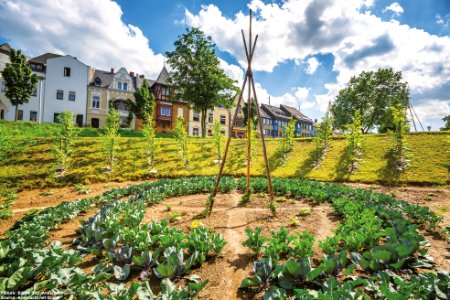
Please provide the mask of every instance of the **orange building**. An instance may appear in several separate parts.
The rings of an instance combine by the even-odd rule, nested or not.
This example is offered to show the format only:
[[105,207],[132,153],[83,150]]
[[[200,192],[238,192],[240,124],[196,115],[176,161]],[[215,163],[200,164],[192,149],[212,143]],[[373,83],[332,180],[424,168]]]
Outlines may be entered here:
[[185,127],[187,131],[188,117],[188,107],[186,102],[176,97],[174,91],[170,86],[169,81],[169,74],[165,66],[164,66],[156,81],[149,82],[150,90],[154,95],[156,100],[155,121],[155,128],[156,132],[161,132],[168,133],[173,132],[175,125],[175,121],[179,116],[183,119]]

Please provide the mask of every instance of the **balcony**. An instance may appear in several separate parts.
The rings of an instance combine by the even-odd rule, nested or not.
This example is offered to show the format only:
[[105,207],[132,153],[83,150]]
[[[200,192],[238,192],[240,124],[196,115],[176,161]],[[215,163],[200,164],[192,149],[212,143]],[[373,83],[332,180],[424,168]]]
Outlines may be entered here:
[[129,111],[127,110],[117,110],[117,113],[118,111],[120,117],[128,117],[129,115]]

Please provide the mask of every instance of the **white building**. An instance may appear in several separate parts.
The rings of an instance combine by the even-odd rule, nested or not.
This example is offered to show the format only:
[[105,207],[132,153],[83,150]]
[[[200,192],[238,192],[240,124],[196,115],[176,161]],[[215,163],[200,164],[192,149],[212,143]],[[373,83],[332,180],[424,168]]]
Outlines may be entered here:
[[[34,92],[28,103],[18,106],[18,120],[40,122],[42,122],[42,116],[39,114],[42,110],[45,79],[45,69],[33,68],[34,73],[38,75],[39,79],[36,90]],[[6,84],[0,75],[0,119],[11,120],[15,120],[15,111],[16,107],[12,105],[10,101],[5,95],[6,89]],[[10,63],[10,55],[11,49],[7,43],[0,46],[0,74],[6,66],[6,63]]]
[[71,111],[75,116],[76,124],[83,127],[86,123],[87,107],[87,87],[89,83],[89,74],[90,68],[86,65],[70,55],[60,56],[46,59],[46,78],[44,88],[44,93],[42,109],[43,122],[51,123],[56,122],[59,114],[65,110]]

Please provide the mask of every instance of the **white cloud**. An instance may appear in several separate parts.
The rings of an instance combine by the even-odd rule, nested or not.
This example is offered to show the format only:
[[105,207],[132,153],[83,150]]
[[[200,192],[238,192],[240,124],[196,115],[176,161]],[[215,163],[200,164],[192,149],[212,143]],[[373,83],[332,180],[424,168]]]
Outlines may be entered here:
[[[431,101],[450,102],[450,95],[445,87],[450,87],[450,36],[439,36],[402,24],[395,20],[385,21],[366,9],[373,5],[373,1],[363,0],[336,1],[330,0],[286,0],[280,4],[272,3],[266,4],[259,0],[252,0],[249,5],[255,12],[256,17],[253,21],[253,33],[260,33],[254,59],[253,70],[272,72],[274,68],[287,61],[291,61],[298,65],[306,60],[319,54],[332,54],[334,58],[333,70],[337,73],[336,83],[325,85],[326,94],[310,91],[309,103],[314,103],[314,109],[323,113],[339,89],[343,87],[351,77],[363,71],[373,71],[379,68],[389,67],[402,72],[404,80],[408,81],[412,93],[420,95],[416,100],[420,111],[426,107],[421,105]],[[248,29],[248,16],[241,11],[231,18],[226,18],[214,4],[203,7],[197,15],[187,11],[185,17],[187,24],[202,28],[206,34],[210,35],[221,50],[229,53],[235,57],[243,68],[246,64],[240,31]],[[403,8],[395,2],[384,9],[397,14],[403,13]],[[287,93],[280,98],[292,104],[296,99],[294,93]],[[309,64],[307,71],[313,71],[314,64]]]
[[396,2],[393,2],[393,3],[383,9],[383,13],[389,11],[393,12],[394,15],[397,16],[401,15],[404,11],[404,10],[400,4]]
[[73,55],[83,62],[98,69],[108,70],[112,67],[118,68],[123,66],[130,70],[153,78],[158,75],[163,65],[164,57],[160,54],[155,54],[150,47],[148,39],[139,28],[131,24],[127,24],[122,21],[122,10],[116,2],[107,0],[69,0],[65,1],[51,0],[46,1],[32,0],[15,1],[11,0],[0,0],[0,36],[9,37],[11,46],[20,49],[29,56],[36,56],[48,52]]
[[241,85],[243,80],[244,75],[244,71],[238,66],[233,64],[229,64],[229,63],[222,59],[218,59],[220,60],[220,67],[224,70],[225,74],[229,76],[232,79],[236,81],[237,81],[238,84]]
[[306,72],[307,74],[311,74],[315,73],[316,70],[320,64],[318,60],[314,57],[312,57],[307,60],[308,67],[307,65]]

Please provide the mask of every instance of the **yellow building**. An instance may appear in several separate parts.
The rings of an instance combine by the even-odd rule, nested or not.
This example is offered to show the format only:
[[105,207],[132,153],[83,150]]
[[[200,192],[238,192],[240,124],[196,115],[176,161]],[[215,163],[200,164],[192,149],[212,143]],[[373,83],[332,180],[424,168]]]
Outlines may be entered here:
[[[206,136],[211,136],[213,132],[215,122],[219,122],[221,125],[221,133],[226,136],[230,135],[229,134],[230,128],[230,120],[232,116],[230,116],[230,111],[225,108],[221,107],[216,107],[212,110],[208,110],[206,118]],[[196,112],[191,109],[189,111],[189,123],[188,134],[191,136],[202,136],[202,130],[201,126],[202,114],[201,112]]]
[[129,123],[130,108],[129,105],[129,101],[134,101],[134,95],[135,89],[133,81],[134,74],[132,72],[128,73],[126,69],[122,67],[116,73],[113,68],[110,72],[106,71],[91,69],[88,89],[87,110],[87,126],[90,126],[94,128],[102,128],[105,126],[106,118],[110,107],[114,108],[119,112],[120,118],[120,123],[121,127],[135,128],[136,124],[134,116]]

